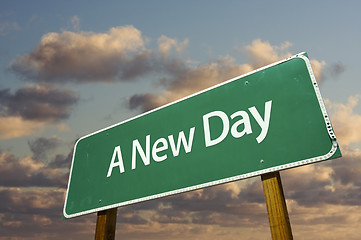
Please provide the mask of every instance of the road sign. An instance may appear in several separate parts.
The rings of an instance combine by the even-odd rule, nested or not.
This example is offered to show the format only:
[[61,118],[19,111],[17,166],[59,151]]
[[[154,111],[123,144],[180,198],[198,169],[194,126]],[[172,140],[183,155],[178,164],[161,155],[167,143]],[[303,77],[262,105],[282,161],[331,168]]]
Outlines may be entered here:
[[80,138],[75,145],[63,214],[65,219],[117,207],[233,181],[280,170],[321,161],[342,156],[307,55],[302,53],[235,78],[182,99]]

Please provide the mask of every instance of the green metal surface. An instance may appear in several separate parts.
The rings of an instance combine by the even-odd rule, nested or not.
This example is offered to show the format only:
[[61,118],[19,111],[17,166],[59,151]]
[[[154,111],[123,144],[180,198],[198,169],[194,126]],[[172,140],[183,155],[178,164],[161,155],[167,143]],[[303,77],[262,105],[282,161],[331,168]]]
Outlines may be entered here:
[[[147,200],[262,174],[265,173],[298,166],[341,156],[340,152],[306,55],[301,54],[229,81],[225,84],[220,85],[122,123],[86,136],[78,140],[75,147],[67,194],[64,209],[64,217],[69,218],[110,208]],[[169,136],[172,135],[176,146],[179,134],[183,131],[186,142],[193,144],[186,150],[182,141],[179,150],[179,155],[173,153]],[[266,134],[260,142],[256,140],[262,132],[262,128],[251,111],[252,107],[257,110],[261,118],[269,124]],[[149,142],[149,164],[145,166],[138,150],[133,152],[136,139],[147,156],[147,135]],[[229,132],[225,127],[225,123],[218,115],[208,118],[209,128],[205,127],[204,116],[215,111],[223,112],[222,116],[227,116],[229,124]],[[219,143],[206,147],[206,136],[207,128],[210,133],[210,139],[214,140],[219,137]],[[121,155],[123,164],[110,168],[113,155],[115,164]],[[245,134],[240,137],[234,137],[231,132],[233,124],[236,132]],[[269,110],[269,121],[266,120],[266,103],[272,106]],[[240,111],[244,114],[231,118],[232,114]],[[136,166],[132,168],[132,158],[136,156]],[[158,141],[153,151],[153,146],[159,138],[165,138]],[[227,133],[222,140],[221,136],[223,131]],[[191,138],[191,128],[195,129]],[[106,176],[111,168],[110,176]],[[117,152],[116,147],[122,151]]]

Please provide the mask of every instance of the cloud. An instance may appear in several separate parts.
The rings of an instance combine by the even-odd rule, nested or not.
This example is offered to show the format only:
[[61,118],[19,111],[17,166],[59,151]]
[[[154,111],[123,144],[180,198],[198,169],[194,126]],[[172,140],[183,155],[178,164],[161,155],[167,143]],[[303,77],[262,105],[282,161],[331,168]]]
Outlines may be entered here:
[[178,42],[178,40],[176,39],[170,38],[166,36],[162,35],[158,40],[158,50],[161,55],[165,58],[169,58],[168,57],[173,47],[177,53],[180,54],[181,54],[188,45],[189,43],[188,39],[186,39],[182,42]]
[[327,66],[325,70],[325,74],[327,77],[328,78],[336,79],[346,70],[346,66],[340,61],[334,63],[329,66]]
[[310,61],[312,68],[313,72],[318,83],[318,84],[322,84],[325,79],[325,77],[323,73],[324,67],[326,66],[326,62],[324,61],[319,61],[314,59],[310,60]]
[[[134,109],[138,108],[142,111],[146,111],[186,96],[231,78],[248,72],[276,61],[283,59],[292,55],[288,50],[293,45],[286,41],[278,46],[272,45],[267,41],[256,39],[251,44],[244,47],[247,57],[247,64],[238,64],[233,57],[229,56],[220,57],[213,61],[195,66],[188,61],[179,57],[189,44],[188,39],[181,41],[163,35],[158,38],[158,51],[148,50],[145,45],[148,41],[139,30],[132,26],[112,27],[107,33],[77,32],[65,31],[61,33],[49,33],[43,36],[39,45],[29,54],[18,57],[10,64],[9,69],[31,81],[54,82],[74,81],[79,83],[100,82],[128,81],[137,79],[142,76],[153,73],[161,76],[160,86],[164,88],[161,94],[146,93],[135,95],[129,98],[129,108]],[[325,65],[323,61],[311,60],[317,80],[322,81],[322,72]],[[77,22],[76,15],[73,21]]]
[[37,210],[46,209],[50,209],[56,207],[60,207],[64,193],[64,189],[48,189],[41,191],[40,189],[36,189],[32,190],[19,188],[9,188],[5,189],[0,189],[0,198],[2,203],[1,207],[0,207],[3,213],[14,211],[15,208],[19,212],[37,213],[35,211],[31,212],[32,210],[39,209]]
[[143,111],[147,111],[154,108],[176,100],[209,87],[236,76],[253,70],[252,67],[247,64],[241,65],[236,64],[234,59],[228,55],[227,57],[219,58],[217,61],[195,67],[186,65],[185,63],[178,61],[169,62],[165,67],[167,72],[170,77],[162,83],[165,88],[162,94],[153,94],[151,93],[134,95],[129,100],[129,107],[132,109],[139,108]]
[[[159,46],[159,51],[163,57],[168,59],[159,62],[158,70],[160,69],[164,75],[160,83],[165,89],[159,94],[147,93],[134,95],[128,99],[128,105],[130,109],[139,109],[143,112],[147,111],[189,95],[237,76],[243,74],[293,55],[287,50],[293,45],[289,42],[285,42],[278,46],[271,45],[268,41],[263,41],[260,39],[253,40],[251,44],[244,47],[247,57],[245,64],[238,64],[233,57],[229,56],[221,57],[211,62],[194,66],[179,58],[168,58],[170,50],[173,46],[181,52],[188,43],[187,39],[180,43],[174,39],[170,39],[164,36],[158,40]],[[322,73],[326,64],[325,62],[312,59],[311,62],[316,79],[321,83],[324,78]]]
[[[243,47],[247,53],[247,61],[250,63],[242,64],[237,64],[234,58],[230,56],[221,57],[214,61],[196,66],[190,65],[180,59],[171,59],[164,63],[163,70],[166,76],[161,83],[165,89],[161,94],[156,94],[148,93],[135,95],[128,99],[130,109],[140,108],[144,112],[181,98],[204,89],[234,77],[251,71],[255,69],[292,55],[286,51],[291,45],[288,41],[278,46],[272,46],[269,42],[258,39],[253,41],[250,45]],[[174,40],[167,44],[169,50],[171,43],[176,44]],[[163,50],[167,53],[169,51]]]
[[[51,32],[43,36],[39,45],[30,53],[19,57],[10,64],[9,69],[22,76],[33,81],[53,82],[68,81],[75,81],[79,83],[99,81],[105,81],[109,82],[118,80],[123,81],[139,76],[148,68],[149,60],[151,56],[150,52],[145,50],[145,45],[146,39],[143,38],[141,32],[132,26],[113,27],[106,33],[81,32],[79,33],[67,31],[60,33]],[[136,67],[140,72],[134,72]],[[78,22],[76,17],[73,21]]]
[[325,80],[332,79],[336,79],[346,70],[346,66],[341,62],[334,63],[330,65],[327,65],[325,61],[319,61],[311,58],[310,62],[317,81],[320,86]]
[[71,25],[72,23],[72,27],[75,31],[79,31],[80,25],[80,19],[79,17],[75,15],[76,16],[74,16],[70,19]]
[[10,153],[8,152],[0,152],[0,186],[11,187],[32,187],[36,186],[45,187],[62,187],[66,186],[68,173],[58,168],[54,168],[50,167],[42,161],[28,156],[22,158],[18,158]]
[[0,115],[0,139],[6,139],[17,138],[23,136],[27,136],[39,131],[43,130],[45,126],[45,123],[36,121],[29,120],[25,120],[20,117],[1,117]]
[[351,202],[357,203],[361,205],[360,201],[360,197],[356,196],[360,194],[361,184],[361,180],[359,177],[361,173],[361,150],[357,149],[343,148],[343,155],[342,159],[335,160],[330,162],[329,164],[332,168],[334,172],[332,176],[334,180],[343,191],[350,191],[344,196],[348,196],[348,200]]
[[94,237],[95,221],[96,215],[83,216],[73,221],[63,221],[61,217],[64,200],[65,189],[41,188],[17,188],[11,187],[9,188],[0,188],[0,203],[0,224],[1,240],[10,239],[60,239],[65,237],[69,239],[84,239]]
[[70,151],[68,155],[58,154],[55,156],[54,160],[50,162],[48,166],[52,168],[61,168],[70,169],[70,167],[73,155],[73,151],[74,150]]
[[282,171],[282,177],[286,198],[286,199],[294,201],[300,206],[303,206],[311,208],[316,207],[321,207],[326,204],[344,206],[361,206],[361,196],[360,192],[361,186],[361,180],[358,178],[361,173],[361,151],[358,149],[342,148],[342,158],[334,159],[319,163],[299,167],[285,171]]
[[19,31],[21,29],[17,22],[0,22],[0,36],[5,36],[9,34],[14,31]]
[[25,136],[29,136],[33,134],[41,133],[44,129],[49,128],[54,128],[60,131],[68,131],[69,129],[67,125],[63,123],[51,123],[43,122],[35,120],[25,120],[22,118],[17,116],[15,117],[11,116],[9,117],[5,116],[5,117],[0,116],[0,139],[10,139],[17,138]]
[[[276,47],[267,42],[259,39],[244,48],[247,53],[247,64],[238,64],[234,58],[227,56],[196,66],[171,54],[182,54],[188,44],[188,40],[180,41],[163,36],[158,39],[158,53],[145,49],[145,39],[138,30],[139,43],[130,48],[126,42],[120,50],[111,44],[103,47],[97,40],[111,39],[117,43],[116,34],[110,31],[104,34],[63,32],[49,37],[48,42],[45,35],[39,46],[31,53],[18,58],[10,67],[26,78],[57,82],[74,80],[78,82],[132,80],[147,73],[154,72],[163,74],[161,85],[165,90],[159,94],[148,93],[135,95],[129,99],[129,108],[145,111],[190,94],[238,75],[283,58],[289,55],[288,49],[291,45],[288,41]],[[212,239],[219,235],[226,239],[234,239],[240,236],[251,236],[257,239],[264,239],[270,236],[267,215],[260,177],[240,181],[120,208],[118,218],[117,234],[120,238],[135,239],[143,238],[152,239]],[[50,153],[58,147],[60,139],[55,138],[38,138],[28,142],[33,156],[19,158],[7,152],[0,152],[0,185],[7,189],[0,188],[0,209],[0,232],[7,237],[28,237],[32,235],[40,239],[47,238],[56,232],[65,232],[76,240],[92,237],[94,233],[95,214],[61,222],[60,217],[67,177],[67,172],[63,169],[68,169],[72,154],[53,154],[47,164],[40,159],[49,158]],[[346,222],[356,229],[360,218],[357,214],[360,210],[360,183],[358,179],[360,166],[360,155],[358,151],[345,150],[343,159],[306,166],[282,172],[284,186],[292,222],[296,224],[295,236],[309,238],[344,237],[344,233],[335,233],[332,229]],[[46,102],[58,110],[58,114],[43,111],[29,112],[20,108],[21,91],[12,93],[8,90],[2,90],[1,110],[4,117],[0,117],[0,133],[7,133],[6,126],[1,124],[1,119],[7,119],[6,125],[18,121],[20,126],[25,123],[39,123],[32,129],[43,128],[48,123],[68,118],[72,106],[78,101],[74,93],[68,96],[72,101],[59,105],[48,96]],[[331,103],[336,114],[350,108],[343,117],[357,115],[351,111],[356,105],[350,101],[341,108],[337,108],[335,103]],[[333,120],[339,115],[331,115],[340,143],[347,145],[358,142],[357,138],[347,141],[351,133],[346,133],[343,141]],[[321,74],[326,63],[317,61],[312,62],[316,74]],[[94,53],[98,51],[103,54],[90,57],[89,53],[82,53],[86,48],[81,43],[85,44]],[[29,106],[38,106],[45,102],[34,96]],[[66,48],[66,44],[73,45],[74,56]],[[133,35],[132,27],[125,27],[124,31],[129,30],[129,36]],[[58,90],[64,97],[68,90]],[[128,36],[119,33],[119,40]],[[89,57],[81,64],[80,57]],[[349,239],[358,239],[358,236],[348,236]],[[97,62],[99,69],[91,68]],[[61,62],[56,70],[57,59]],[[309,237],[305,232],[315,234]],[[320,227],[328,231],[319,231]]]
[[332,168],[323,164],[319,163],[296,168],[282,172],[282,177],[286,198],[294,200],[300,205],[311,207],[318,206],[322,205],[326,200],[326,203],[329,196],[333,194],[332,189],[333,185],[332,180],[332,174],[334,173]]
[[77,103],[78,97],[74,91],[69,89],[60,89],[47,85],[28,85],[12,93],[9,88],[0,90],[0,139],[6,139],[24,136],[32,134],[37,131],[41,131],[50,124],[53,125],[58,125],[59,130],[66,130],[66,126],[58,121],[67,119],[73,106]]
[[[241,222],[248,226],[256,223],[262,218],[267,219],[267,213],[261,188],[256,188],[259,192],[264,201],[259,203],[250,201],[254,195],[248,196],[249,192],[254,191],[254,181],[245,180],[240,183],[235,182],[212,187],[190,192],[165,198],[155,201],[153,205],[137,208],[139,210],[144,209],[146,210],[151,209],[155,211],[149,221],[156,221],[157,223],[168,224],[176,223],[181,224],[189,224],[214,225],[225,227],[235,226]],[[261,186],[261,182],[259,180],[256,185]]]
[[[264,201],[261,178],[254,178],[217,186],[119,208],[117,222],[117,236],[129,239],[138,239],[146,235],[146,239],[182,239],[186,238],[209,239],[217,235],[227,239],[236,239],[239,235],[252,236],[256,239],[264,239],[270,236],[266,207]],[[315,235],[319,239],[327,238],[334,236],[342,238],[343,232],[331,230],[342,225],[342,229],[356,229],[360,218],[358,213],[361,209],[359,191],[356,186],[348,187],[360,175],[356,170],[352,175],[343,171],[360,169],[360,162],[361,156],[359,151],[345,151],[345,159],[338,159],[288,170],[281,173],[288,206],[294,237],[305,236],[305,239],[314,239]],[[1,212],[5,221],[1,221],[0,228],[5,236],[17,236],[16,231],[27,228],[27,235],[37,232],[49,234],[61,231],[61,229],[67,229],[67,236],[88,238],[93,236],[95,227],[95,214],[65,221],[60,221],[60,216],[65,189],[36,188],[27,190],[12,187],[5,190],[0,188]],[[352,230],[347,239],[358,239],[357,234]],[[346,167],[345,161],[352,161],[351,168]],[[30,229],[28,221],[38,223]],[[322,227],[326,231],[319,231]],[[310,236],[304,233],[312,233]],[[345,175],[349,176],[348,180]]]
[[165,104],[168,100],[164,97],[155,95],[155,94],[148,93],[146,94],[136,94],[129,98],[128,101],[128,105],[130,109],[142,108],[141,109],[141,111],[144,112],[148,111],[152,109]]
[[291,43],[286,41],[279,46],[275,46],[271,45],[268,41],[262,41],[261,39],[257,39],[253,41],[252,41],[251,45],[248,45],[244,47],[245,50],[247,54],[248,60],[254,69],[259,68],[282,59],[292,56],[291,52],[287,52],[287,49],[293,45]]
[[[247,64],[238,64],[232,56],[221,57],[211,62],[195,66],[180,57],[189,44],[188,39],[181,41],[163,35],[158,38],[158,52],[146,48],[147,39],[143,37],[141,32],[132,26],[110,28],[107,33],[77,32],[65,31],[61,33],[49,33],[43,36],[39,45],[29,54],[18,57],[10,64],[9,69],[28,80],[46,82],[60,82],[69,81],[81,83],[98,82],[131,81],[150,73],[161,74],[160,84],[164,89],[161,94],[145,93],[132,96],[128,102],[131,109],[139,108],[143,111],[147,111],[234,77],[245,73],[292,55],[288,50],[293,45],[286,41],[278,46],[272,45],[267,41],[256,39],[251,44],[244,47],[247,57]],[[317,79],[322,80],[322,73],[325,63],[315,60],[311,61]],[[79,22],[76,15],[73,22]]]
[[[145,226],[124,227],[126,234],[138,233],[151,234],[146,228],[153,225],[153,230],[158,230],[158,233],[172,231],[169,226],[175,226],[178,231],[181,227],[181,232],[173,232],[173,239],[180,239],[186,235],[204,240],[217,233],[221,234],[223,239],[228,234],[224,231],[234,231],[241,228],[243,233],[247,232],[246,236],[257,236],[256,240],[270,237],[267,215],[261,182],[259,177],[242,181],[199,190],[153,201],[153,205],[137,207],[137,214],[142,215],[142,211],[147,212],[147,222]],[[312,236],[304,238],[313,240],[315,235],[320,240],[334,235],[342,238],[342,234],[331,230],[338,226],[354,228],[359,220],[358,212],[361,208],[359,190],[356,186],[348,187],[359,175],[357,171],[353,172],[352,179],[348,180],[341,184],[338,176],[340,171],[339,167],[343,166],[343,171],[360,169],[360,151],[346,151],[343,159],[338,159],[316,164],[309,165],[281,172],[291,221],[294,231],[294,236],[303,237],[305,233],[312,232]],[[254,230],[264,232],[261,236],[252,234]],[[353,167],[349,168],[345,161],[353,161]],[[349,234],[350,239],[357,239],[357,234]],[[194,226],[192,231],[186,227]],[[320,228],[329,230],[319,232]]]
[[330,71],[332,76],[336,77],[342,73],[346,70],[346,66],[341,62],[339,60],[339,62],[332,64],[331,71]]
[[[263,41],[260,39],[255,39],[251,44],[244,47],[247,54],[248,59],[247,59],[250,64],[255,69],[259,68],[282,59],[284,59],[293,55],[293,54],[287,50],[293,45],[287,41],[278,46],[271,45],[268,41]],[[310,62],[317,81],[320,85],[325,78],[323,74],[324,67],[326,66],[326,61],[320,61],[315,59],[311,59]],[[340,64],[332,66],[331,70],[339,73],[343,70],[343,65]]]
[[325,101],[327,108],[330,112],[330,116],[335,130],[336,135],[339,140],[340,144],[344,146],[348,146],[354,143],[359,143],[361,140],[361,132],[356,130],[361,128],[361,116],[353,111],[356,106],[357,108],[361,95],[357,95],[348,97],[348,101],[346,104],[340,103],[334,103],[327,99]]
[[31,141],[28,141],[28,144],[32,153],[33,153],[33,158],[38,159],[43,159],[47,158],[47,153],[55,149],[59,146],[61,140],[56,137],[47,138],[41,137]]
[[54,87],[46,85],[27,85],[26,87],[19,89],[14,93],[11,93],[9,89],[0,90],[0,108],[2,116],[20,116],[22,119],[27,120],[50,122],[68,118],[69,116],[69,111],[74,104],[78,101],[78,98],[72,90],[68,89],[58,89]]
[[[147,38],[143,37],[141,31],[132,26],[121,26],[110,29],[107,33],[77,32],[64,31],[60,33],[49,33],[43,36],[39,44],[31,53],[18,57],[9,65],[9,69],[28,80],[44,82],[60,82],[69,81],[81,83],[98,82],[131,81],[150,73],[158,73],[163,75],[161,84],[165,84],[164,101],[168,102],[184,95],[244,73],[292,55],[288,50],[293,45],[287,41],[277,46],[272,45],[268,42],[257,39],[250,44],[244,47],[248,64],[237,64],[234,58],[229,56],[221,57],[211,62],[197,66],[193,66],[186,60],[179,58],[189,44],[188,38],[182,41],[162,35],[158,40],[158,51],[146,49]],[[316,74],[322,70],[323,63],[313,60]],[[74,24],[78,24],[79,18],[75,15],[72,19]],[[176,86],[185,88],[174,91]],[[173,97],[175,92],[177,96]]]
[[314,207],[306,207],[298,204],[294,201],[288,201],[287,204],[288,204],[290,219],[293,231],[293,235],[295,239],[304,239],[308,240],[317,239],[358,239],[361,232],[357,224],[361,220],[359,214],[358,214],[361,209],[361,206],[346,206],[335,204],[325,204]]

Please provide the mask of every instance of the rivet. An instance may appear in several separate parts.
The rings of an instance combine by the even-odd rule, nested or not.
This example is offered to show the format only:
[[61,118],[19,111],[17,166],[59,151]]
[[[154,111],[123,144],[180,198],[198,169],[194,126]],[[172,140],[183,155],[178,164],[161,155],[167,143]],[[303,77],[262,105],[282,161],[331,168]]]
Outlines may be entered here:
[[263,163],[264,163],[264,162],[263,158],[260,162]]

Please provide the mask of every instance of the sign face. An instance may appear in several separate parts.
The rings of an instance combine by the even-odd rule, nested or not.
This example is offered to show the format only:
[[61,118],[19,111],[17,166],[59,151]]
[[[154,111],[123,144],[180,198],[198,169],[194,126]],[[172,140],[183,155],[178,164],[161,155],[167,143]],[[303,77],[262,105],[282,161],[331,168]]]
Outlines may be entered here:
[[277,171],[342,156],[307,56],[302,53],[251,72],[128,120],[80,138],[75,144],[63,214],[65,218],[69,218],[121,206],[251,177],[269,172]]

